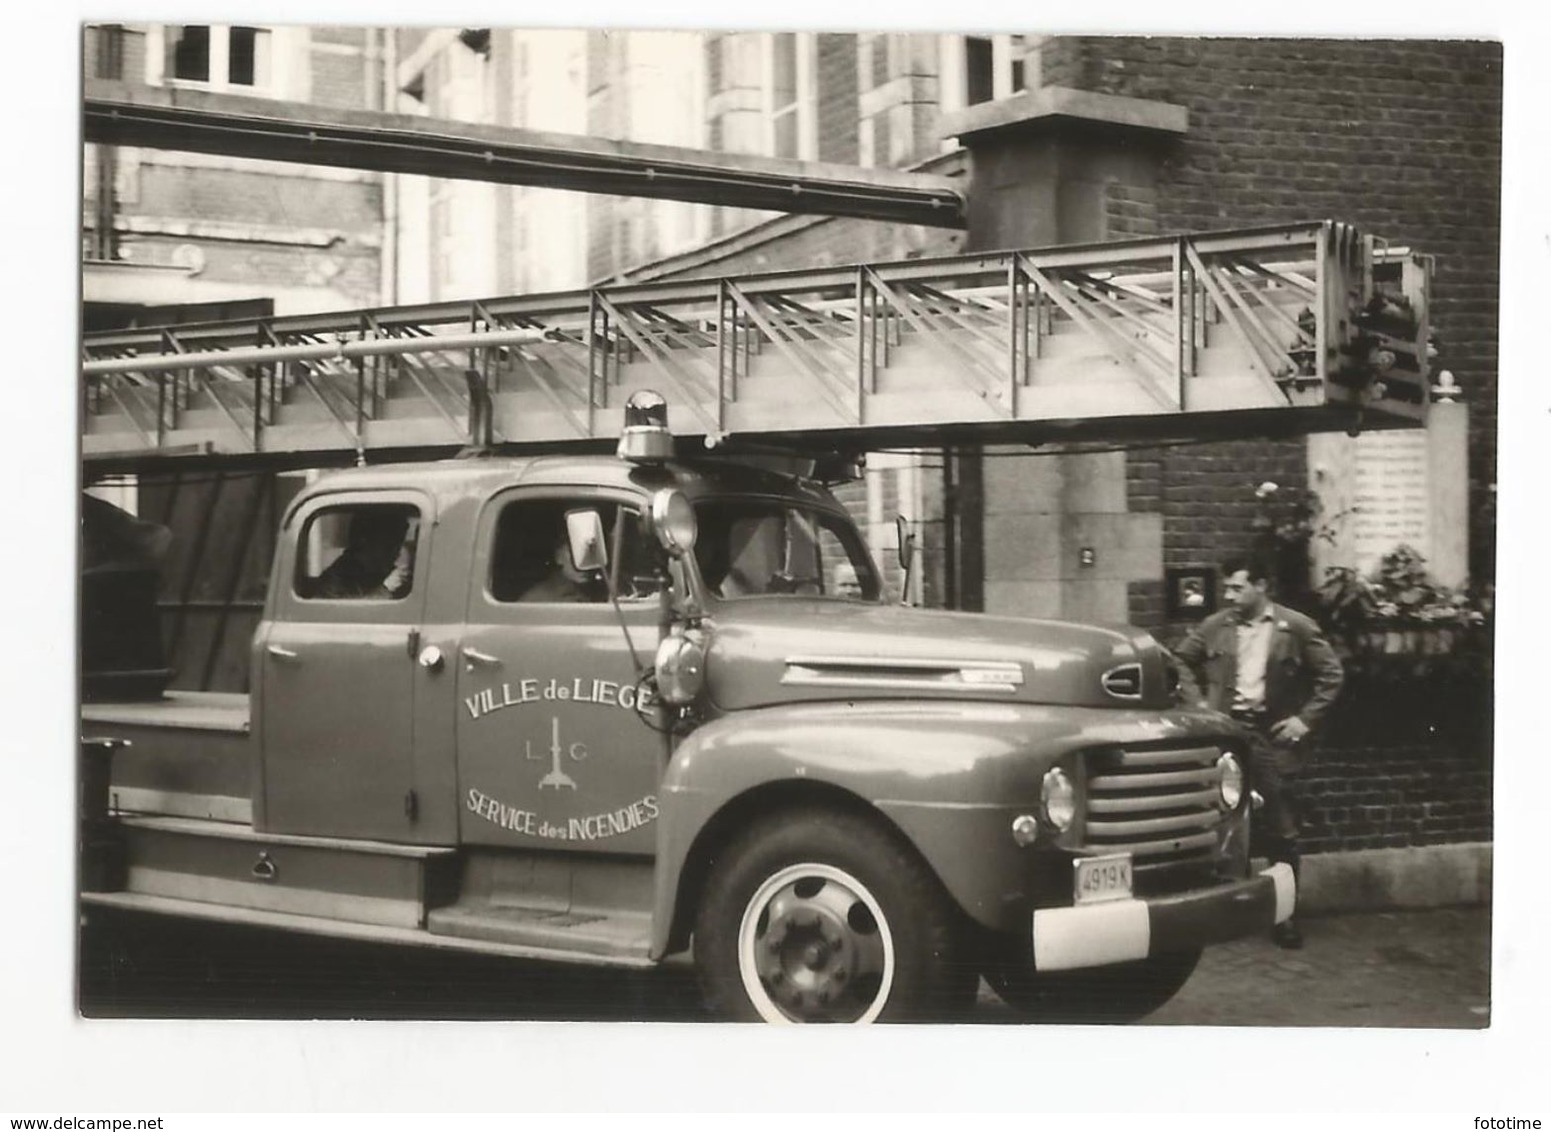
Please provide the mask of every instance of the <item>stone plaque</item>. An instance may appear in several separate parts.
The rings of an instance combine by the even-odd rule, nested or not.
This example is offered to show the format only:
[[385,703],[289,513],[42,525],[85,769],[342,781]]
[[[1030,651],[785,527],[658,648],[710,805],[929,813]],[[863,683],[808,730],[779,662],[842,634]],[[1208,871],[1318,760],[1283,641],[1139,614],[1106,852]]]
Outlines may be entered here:
[[1429,484],[1428,479],[1429,457],[1426,432],[1407,430],[1364,434],[1357,439],[1353,466],[1351,530],[1356,567],[1367,575],[1383,556],[1403,543],[1430,557],[1431,545]]

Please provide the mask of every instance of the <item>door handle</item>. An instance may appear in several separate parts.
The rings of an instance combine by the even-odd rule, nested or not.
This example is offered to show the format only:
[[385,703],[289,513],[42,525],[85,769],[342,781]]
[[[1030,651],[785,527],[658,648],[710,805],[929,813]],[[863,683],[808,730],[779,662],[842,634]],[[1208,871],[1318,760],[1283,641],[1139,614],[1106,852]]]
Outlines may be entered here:
[[293,660],[298,659],[299,655],[297,652],[275,644],[271,644],[267,646],[268,653],[272,656],[284,660]]
[[461,650],[470,670],[476,665],[500,666],[502,662],[499,658],[482,652],[476,649],[465,646]]

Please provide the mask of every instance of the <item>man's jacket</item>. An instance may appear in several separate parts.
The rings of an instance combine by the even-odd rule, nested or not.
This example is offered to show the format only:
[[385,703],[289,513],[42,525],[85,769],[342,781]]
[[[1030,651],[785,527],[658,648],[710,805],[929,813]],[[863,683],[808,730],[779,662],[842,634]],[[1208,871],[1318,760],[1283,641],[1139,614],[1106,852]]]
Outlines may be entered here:
[[[1316,729],[1339,693],[1344,678],[1340,661],[1314,621],[1294,610],[1272,603],[1273,628],[1266,670],[1265,701],[1268,722],[1273,723],[1296,714],[1310,729]],[[1226,714],[1233,705],[1237,673],[1239,613],[1235,608],[1215,613],[1193,629],[1173,652],[1181,665],[1181,695],[1185,703],[1201,704]],[[1206,687],[1204,697],[1198,681],[1204,676]]]

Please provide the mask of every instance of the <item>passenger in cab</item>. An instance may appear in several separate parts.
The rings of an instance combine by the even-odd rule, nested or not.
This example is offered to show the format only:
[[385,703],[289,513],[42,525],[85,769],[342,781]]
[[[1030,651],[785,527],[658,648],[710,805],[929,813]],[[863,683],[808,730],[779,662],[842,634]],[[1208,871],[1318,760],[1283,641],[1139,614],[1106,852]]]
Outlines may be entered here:
[[329,599],[370,598],[399,598],[410,590],[409,570],[414,556],[409,517],[397,510],[366,508],[351,514],[347,546],[317,579],[312,596]]
[[574,566],[567,529],[562,523],[552,543],[552,548],[546,572],[542,578],[524,591],[519,600],[526,602],[595,602],[607,600],[606,587],[594,572],[583,571]]

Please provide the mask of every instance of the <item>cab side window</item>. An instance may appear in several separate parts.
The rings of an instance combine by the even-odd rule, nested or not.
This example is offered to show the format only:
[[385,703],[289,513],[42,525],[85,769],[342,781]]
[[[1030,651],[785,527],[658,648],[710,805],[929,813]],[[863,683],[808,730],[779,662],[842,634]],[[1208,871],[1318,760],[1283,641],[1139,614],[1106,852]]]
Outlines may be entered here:
[[411,593],[420,519],[417,508],[403,504],[364,504],[324,508],[309,517],[301,533],[294,582],[296,594],[305,599],[342,600],[399,600]]
[[[656,544],[647,538],[641,514],[633,508],[595,499],[546,499],[510,501],[499,512],[491,541],[489,595],[498,602],[596,603],[609,601],[610,580],[620,600],[640,599],[656,594],[658,585],[653,552]],[[600,570],[584,571],[577,569],[571,555],[565,515],[571,511],[597,511],[603,523],[609,559],[608,577]]]

